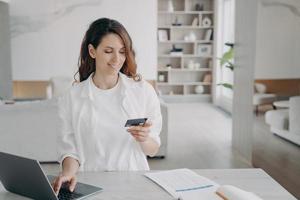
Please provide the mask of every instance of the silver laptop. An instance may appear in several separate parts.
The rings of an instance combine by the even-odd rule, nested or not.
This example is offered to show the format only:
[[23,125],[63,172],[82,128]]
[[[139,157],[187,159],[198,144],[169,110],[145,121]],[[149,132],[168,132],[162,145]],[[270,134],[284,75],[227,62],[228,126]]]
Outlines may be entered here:
[[7,191],[28,197],[34,199],[60,200],[69,199],[82,199],[99,192],[102,191],[102,188],[78,182],[73,193],[69,191],[67,185],[63,185],[60,191],[58,196],[56,196],[52,188],[50,183],[56,176],[50,176],[46,177],[38,161],[2,152],[0,152],[0,179],[3,185]]

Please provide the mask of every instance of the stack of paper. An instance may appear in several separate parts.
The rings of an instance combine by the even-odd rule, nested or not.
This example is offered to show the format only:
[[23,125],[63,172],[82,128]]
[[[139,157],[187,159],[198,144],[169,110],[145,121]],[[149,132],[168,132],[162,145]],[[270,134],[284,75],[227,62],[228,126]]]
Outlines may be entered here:
[[207,178],[203,177],[188,169],[177,169],[173,170],[151,173],[146,173],[145,176],[149,178],[159,185],[168,192],[174,197],[178,199],[187,200],[263,200],[252,193],[247,192],[236,187],[227,185],[221,186]]
[[221,199],[215,192],[219,186],[219,185],[212,181],[206,178],[201,176],[190,170],[186,169],[175,169],[177,170],[172,170],[160,172],[152,173],[146,173],[145,176],[149,178],[155,182],[163,188],[168,192],[174,197],[178,199],[199,200],[203,199],[205,200],[209,199],[210,200],[219,200]]

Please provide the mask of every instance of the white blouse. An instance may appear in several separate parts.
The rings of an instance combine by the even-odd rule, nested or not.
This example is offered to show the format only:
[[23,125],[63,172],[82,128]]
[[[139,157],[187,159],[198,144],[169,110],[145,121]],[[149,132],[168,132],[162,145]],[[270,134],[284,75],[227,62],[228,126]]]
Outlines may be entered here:
[[141,148],[139,143],[127,132],[124,126],[127,119],[140,118],[147,117],[153,124],[150,129],[150,136],[160,145],[159,134],[161,130],[162,121],[159,102],[156,94],[152,86],[145,81],[137,82],[127,77],[123,74],[119,72],[119,79],[117,84],[114,88],[107,90],[103,90],[96,88],[90,76],[87,80],[79,83],[73,86],[68,93],[59,100],[59,112],[62,124],[62,130],[58,142],[59,160],[62,162],[64,158],[69,156],[77,159],[80,163],[80,171],[109,171],[132,170],[149,170],[149,168],[146,157]]

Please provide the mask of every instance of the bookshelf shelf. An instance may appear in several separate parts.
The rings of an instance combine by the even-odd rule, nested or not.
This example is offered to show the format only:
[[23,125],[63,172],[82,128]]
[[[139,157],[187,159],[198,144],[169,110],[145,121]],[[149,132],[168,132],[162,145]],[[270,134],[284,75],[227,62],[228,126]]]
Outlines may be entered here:
[[185,98],[188,103],[192,99],[198,101],[211,101],[212,81],[213,70],[214,68],[213,63],[214,55],[213,48],[215,44],[213,35],[214,31],[214,0],[171,0],[172,4],[171,9],[168,7],[171,1],[162,0],[158,0],[158,24],[157,29],[158,33],[157,84],[158,89],[163,98],[176,100],[176,96],[182,102]]

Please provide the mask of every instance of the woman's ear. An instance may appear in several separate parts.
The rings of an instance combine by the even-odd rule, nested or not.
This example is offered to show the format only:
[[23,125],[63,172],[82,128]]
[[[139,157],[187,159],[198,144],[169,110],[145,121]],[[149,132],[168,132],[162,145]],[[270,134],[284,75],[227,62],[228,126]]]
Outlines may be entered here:
[[89,54],[94,60],[96,56],[96,51],[92,44],[89,44],[88,47]]

